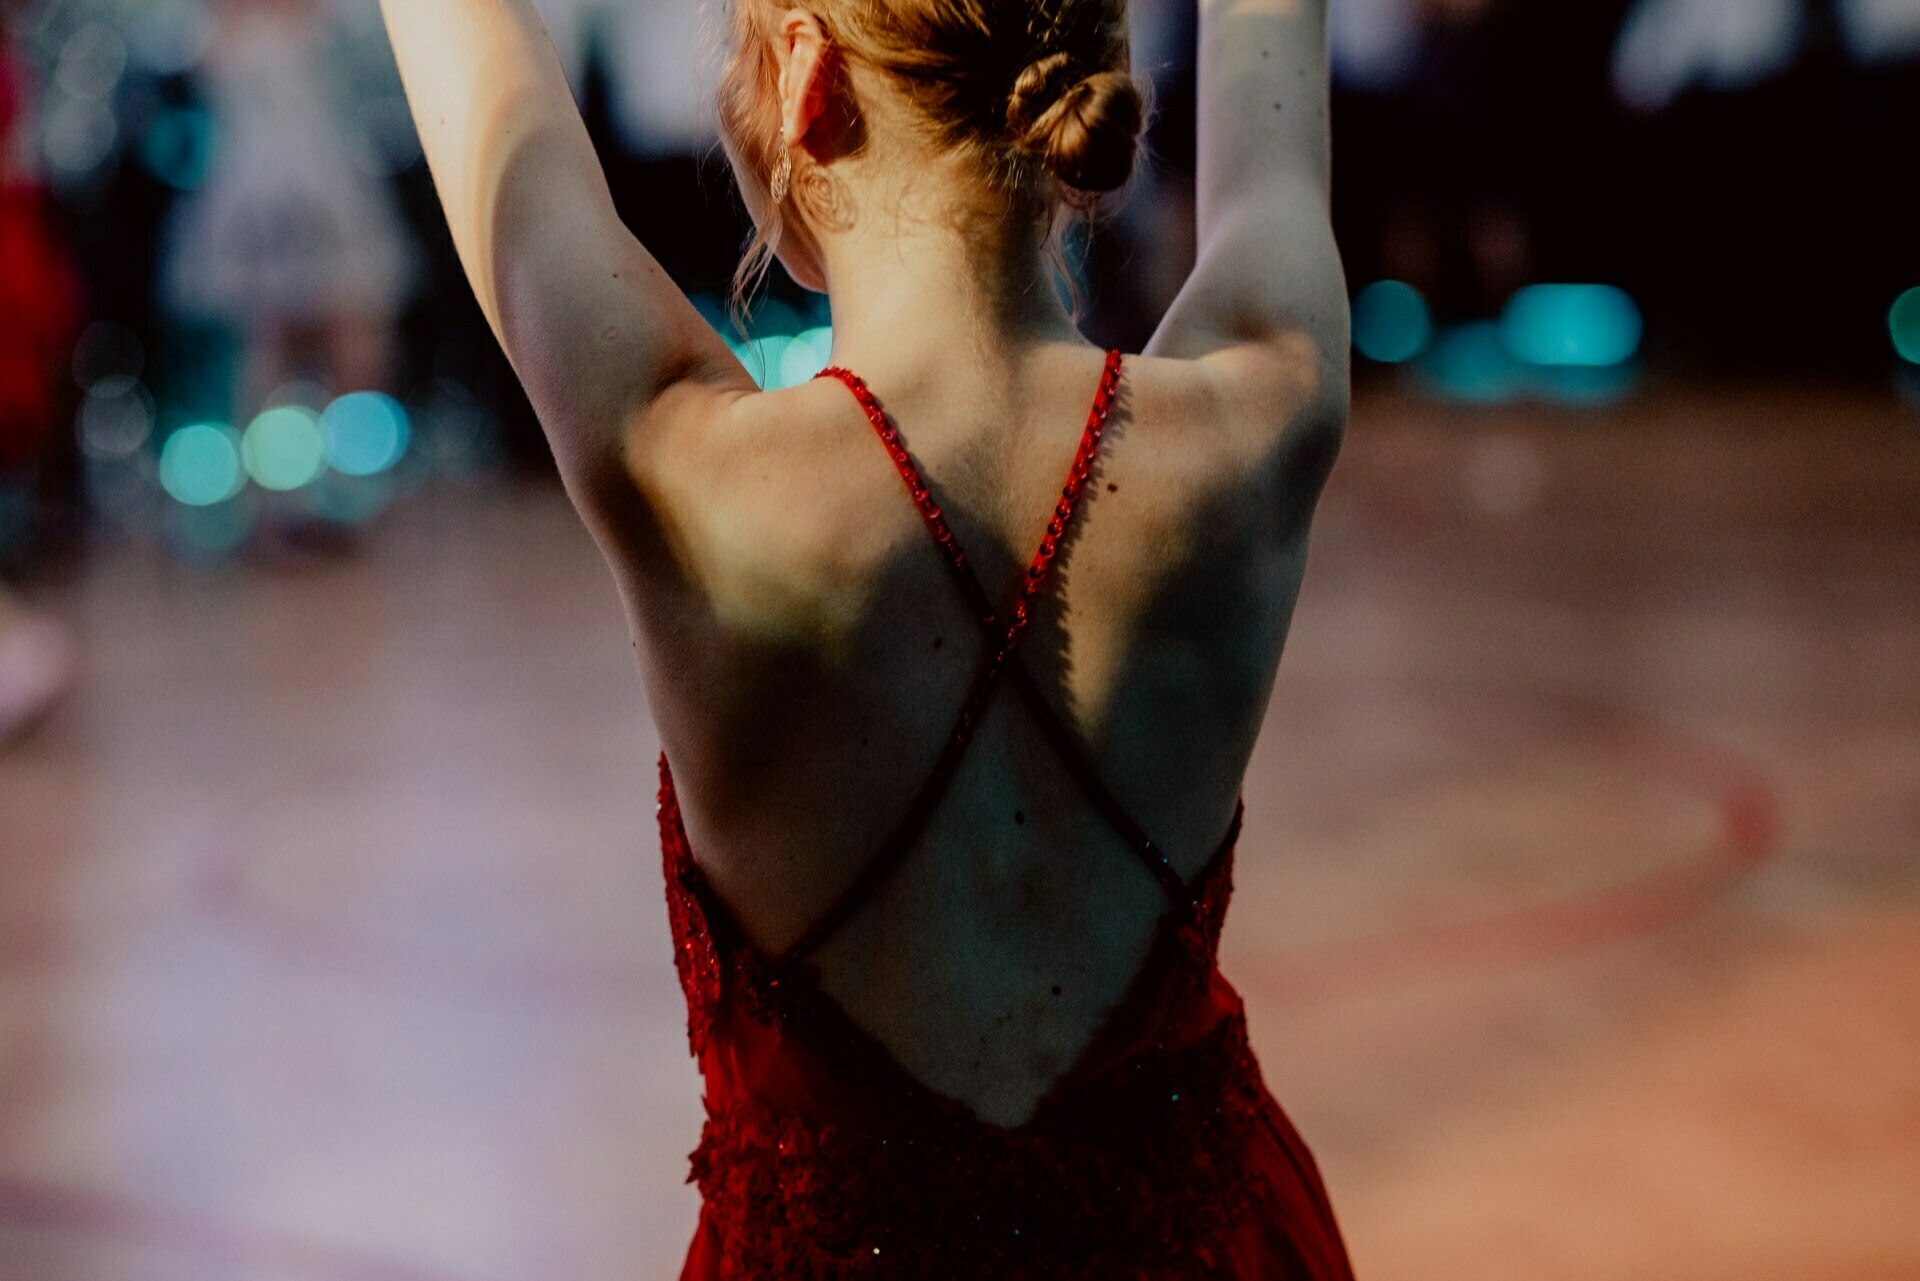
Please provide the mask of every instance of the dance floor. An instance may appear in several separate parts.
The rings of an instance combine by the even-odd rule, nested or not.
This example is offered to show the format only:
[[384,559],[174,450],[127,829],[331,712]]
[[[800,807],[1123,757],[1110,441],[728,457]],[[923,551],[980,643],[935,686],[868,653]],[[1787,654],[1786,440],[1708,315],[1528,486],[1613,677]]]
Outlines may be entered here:
[[[1890,1281],[1920,1277],[1920,414],[1878,399],[1674,390],[1617,410],[1447,411],[1385,395],[1364,400],[1321,521],[1309,583],[1247,794],[1248,822],[1225,962],[1244,992],[1271,1083],[1319,1154],[1366,1281]],[[684,1177],[700,1114],[662,906],[653,818],[655,740],[609,580],[555,486],[432,490],[407,501],[353,558],[322,566],[186,567],[110,544],[57,600],[85,636],[86,680],[53,721],[0,758],[0,1281],[626,1281],[674,1276],[696,1207]]]

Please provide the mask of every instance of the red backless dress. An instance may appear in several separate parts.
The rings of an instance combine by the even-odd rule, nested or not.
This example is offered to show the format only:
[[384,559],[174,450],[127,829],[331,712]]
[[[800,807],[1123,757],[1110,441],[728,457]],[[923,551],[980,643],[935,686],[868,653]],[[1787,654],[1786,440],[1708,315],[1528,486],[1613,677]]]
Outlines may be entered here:
[[[1350,1281],[1351,1272],[1320,1177],[1302,1141],[1266,1089],[1249,1046],[1241,1001],[1215,963],[1241,812],[1203,872],[1189,885],[1101,782],[1082,746],[1015,654],[1087,480],[1123,373],[1121,354],[1112,351],[1060,500],[1008,618],[995,611],[895,430],[864,383],[843,369],[824,372],[850,387],[897,467],[988,639],[982,663],[933,770],[863,872],[807,934],[779,957],[760,954],[702,874],[690,848],[666,756],[660,758],[659,818],[677,966],[690,1010],[690,1043],[704,1075],[707,1122],[691,1168],[705,1201],[682,1279],[934,1278],[997,1281],[1171,1281],[1176,1278]],[[1003,677],[1013,686],[1086,796],[1166,891],[1167,907],[1146,966],[1083,1057],[1018,1128],[984,1123],[963,1105],[918,1083],[822,989],[808,960],[908,855],[951,779],[984,704]]]

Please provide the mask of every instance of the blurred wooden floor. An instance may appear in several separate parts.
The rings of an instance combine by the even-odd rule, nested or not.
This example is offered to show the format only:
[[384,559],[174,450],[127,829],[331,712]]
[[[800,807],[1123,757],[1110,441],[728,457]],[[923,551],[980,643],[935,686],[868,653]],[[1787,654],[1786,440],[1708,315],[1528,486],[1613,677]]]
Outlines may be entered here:
[[[1256,768],[1226,964],[1246,994],[1271,1083],[1319,1152],[1365,1281],[1890,1281],[1920,1277],[1920,413],[1875,402],[1668,393],[1622,411],[1452,414],[1387,398],[1365,402],[1323,517],[1307,592]],[[0,759],[0,1281],[621,1281],[675,1276],[695,1207],[683,1180],[700,1115],[658,885],[650,728],[609,583],[556,489],[426,494],[397,514],[358,560],[309,572],[182,568],[127,550],[105,553],[63,601],[88,645],[85,688],[40,735]]]

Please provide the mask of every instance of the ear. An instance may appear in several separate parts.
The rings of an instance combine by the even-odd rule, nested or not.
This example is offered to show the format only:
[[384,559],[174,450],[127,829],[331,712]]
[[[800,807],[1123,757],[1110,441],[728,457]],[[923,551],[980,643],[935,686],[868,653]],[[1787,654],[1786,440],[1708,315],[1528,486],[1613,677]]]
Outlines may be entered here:
[[802,145],[814,123],[825,110],[828,98],[827,60],[829,41],[817,17],[803,9],[795,8],[788,11],[782,21],[779,41],[780,71],[779,82],[783,143],[790,147]]

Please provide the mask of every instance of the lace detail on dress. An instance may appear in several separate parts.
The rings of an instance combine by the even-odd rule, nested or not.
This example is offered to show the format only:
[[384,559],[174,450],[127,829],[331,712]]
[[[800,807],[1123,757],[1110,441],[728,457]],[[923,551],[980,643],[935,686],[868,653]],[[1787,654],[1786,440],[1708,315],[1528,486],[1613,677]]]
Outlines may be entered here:
[[[746,941],[694,862],[664,754],[659,812],[670,918],[694,1053],[703,1056],[722,1021],[740,1018],[776,1040],[781,1056],[804,1056],[868,1106],[824,1116],[775,1108],[753,1093],[709,1089],[708,1119],[690,1168],[706,1203],[703,1223],[722,1253],[723,1275],[795,1281],[857,1277],[975,1276],[1014,1279],[1203,1278],[1223,1274],[1216,1249],[1262,1192],[1265,1173],[1247,1160],[1248,1136],[1261,1128],[1264,1093],[1238,1008],[1184,1045],[1155,1041],[1087,1075],[1071,1071],[1025,1126],[1012,1129],[982,1123],[964,1106],[921,1085],[819,988],[811,965],[778,972]],[[1231,889],[1231,843],[1199,879],[1191,904],[1172,908],[1136,985],[1109,1019],[1120,1030],[1146,1016],[1160,1030],[1179,1028],[1209,994],[1217,943]]]
[[675,950],[675,962],[689,1011],[688,1032],[691,1051],[696,1058],[702,1054],[713,1029],[722,992],[722,964],[704,899],[706,885],[688,847],[683,820],[665,753],[661,753],[657,813],[661,835],[669,923]]
[[909,1130],[778,1114],[749,1096],[713,1110],[691,1164],[706,1201],[706,1225],[718,1242],[724,1275],[797,1281],[833,1278],[971,1277],[1052,1281],[1197,1278],[1225,1275],[1220,1248],[1253,1201],[1267,1194],[1263,1174],[1248,1161],[1248,1136],[1260,1126],[1262,1094],[1241,1018],[1236,1016],[1176,1054],[1143,1056],[1026,1127],[1011,1131],[947,1115],[922,1115]]

